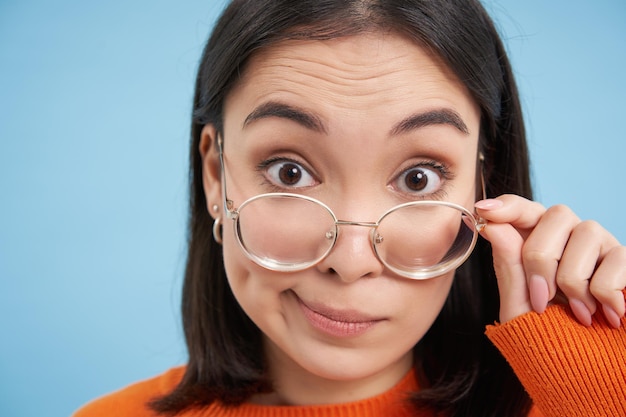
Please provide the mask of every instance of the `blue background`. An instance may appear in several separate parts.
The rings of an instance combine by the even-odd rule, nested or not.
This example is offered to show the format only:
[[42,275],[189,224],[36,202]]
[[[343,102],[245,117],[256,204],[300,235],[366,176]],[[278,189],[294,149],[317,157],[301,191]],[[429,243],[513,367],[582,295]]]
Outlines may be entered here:
[[[65,416],[90,399],[186,361],[178,310],[185,254],[188,130],[194,73],[202,48],[223,2],[158,0],[91,2],[74,0],[0,0],[0,416]],[[547,2],[543,0],[490,0],[485,2],[503,32],[521,88],[533,158],[533,176],[538,200],[547,205],[566,202],[583,218],[596,218],[626,243],[626,228],[623,220],[626,141],[624,131],[626,46],[626,3],[622,0]]]

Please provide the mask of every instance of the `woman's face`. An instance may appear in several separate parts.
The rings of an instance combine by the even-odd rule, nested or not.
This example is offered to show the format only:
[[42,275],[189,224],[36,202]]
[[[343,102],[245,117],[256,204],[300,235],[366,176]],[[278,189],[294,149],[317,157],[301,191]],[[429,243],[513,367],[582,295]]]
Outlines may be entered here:
[[[339,219],[374,223],[386,209],[408,201],[430,199],[449,201],[471,208],[474,201],[480,111],[464,87],[441,62],[407,39],[391,34],[374,33],[325,41],[288,41],[256,53],[225,102],[224,137],[225,177],[229,199],[238,207],[249,198],[266,192],[287,192],[308,195],[327,204]],[[231,222],[220,210],[223,222],[224,261],[231,289],[243,309],[264,333],[268,367],[277,389],[271,402],[300,404],[348,401],[368,397],[392,387],[412,366],[412,347],[422,338],[439,313],[453,281],[453,272],[423,282],[397,276],[382,265],[372,250],[368,227],[342,227],[334,249],[319,264],[299,272],[272,272],[250,261],[239,247]],[[214,129],[211,125],[204,128],[201,149],[205,163],[205,189],[209,206],[223,207]],[[265,222],[277,222],[281,218],[266,218]]]

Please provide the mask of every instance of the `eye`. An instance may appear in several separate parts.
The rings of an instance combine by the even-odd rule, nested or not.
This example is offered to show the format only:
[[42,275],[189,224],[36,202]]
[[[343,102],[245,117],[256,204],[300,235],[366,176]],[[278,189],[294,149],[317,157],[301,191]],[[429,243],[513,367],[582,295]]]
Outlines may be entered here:
[[421,165],[412,167],[409,169],[404,171],[395,179],[394,186],[403,193],[414,194],[421,196],[427,196],[435,194],[440,190],[445,174],[444,168],[439,166],[427,166]]
[[309,187],[315,185],[317,182],[313,176],[300,164],[294,161],[281,159],[282,160],[268,161],[265,165],[267,179],[274,185],[281,187],[296,188]]

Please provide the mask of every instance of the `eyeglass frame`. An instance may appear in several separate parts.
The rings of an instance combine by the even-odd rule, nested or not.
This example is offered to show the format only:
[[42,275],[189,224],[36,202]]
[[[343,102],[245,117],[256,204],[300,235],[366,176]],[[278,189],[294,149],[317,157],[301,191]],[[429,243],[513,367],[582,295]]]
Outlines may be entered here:
[[[221,179],[223,205],[227,218],[234,221],[235,234],[237,241],[245,256],[258,265],[266,269],[279,272],[293,272],[305,270],[316,265],[326,258],[334,248],[339,235],[339,226],[357,226],[370,228],[370,244],[377,259],[387,268],[401,277],[416,280],[424,280],[440,276],[458,267],[464,263],[474,250],[478,237],[479,232],[483,230],[486,225],[486,220],[458,204],[444,201],[430,200],[420,200],[403,203],[392,207],[383,213],[376,222],[368,222],[340,220],[329,206],[323,202],[313,197],[295,193],[275,192],[258,194],[245,200],[238,208],[234,208],[234,201],[227,198],[227,188],[225,176],[225,165],[222,135],[217,134],[217,142],[221,172]],[[240,210],[251,202],[268,197],[280,197],[295,198],[312,202],[324,208],[331,216],[334,222],[334,226],[337,231],[333,237],[333,241],[325,252],[315,260],[309,262],[296,264],[292,266],[285,265],[279,269],[271,266],[262,259],[249,251],[244,243],[238,226]],[[442,264],[440,268],[432,269],[427,272],[419,271],[411,272],[397,268],[387,262],[378,252],[376,244],[380,236],[375,233],[383,219],[396,210],[406,207],[413,207],[423,205],[434,205],[448,207],[458,210],[472,220],[474,231],[471,243],[465,253],[452,262]],[[478,157],[480,165],[480,175],[483,200],[486,195],[486,189],[483,172],[484,156],[480,151]],[[214,224],[213,234],[217,237],[217,230],[219,223],[219,216]]]

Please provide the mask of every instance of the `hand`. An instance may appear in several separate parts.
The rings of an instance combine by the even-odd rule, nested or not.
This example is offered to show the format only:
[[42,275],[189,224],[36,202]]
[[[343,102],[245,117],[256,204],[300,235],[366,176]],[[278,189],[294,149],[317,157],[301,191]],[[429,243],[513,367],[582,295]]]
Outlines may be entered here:
[[594,221],[582,221],[567,207],[559,205],[546,209],[541,204],[513,195],[503,195],[497,198],[479,201],[475,206],[478,214],[489,222],[480,234],[491,243],[501,302],[500,319],[502,323],[533,310],[541,314],[559,292],[565,296],[574,314],[582,324],[589,326],[599,302],[608,321],[613,327],[620,328],[620,318],[626,314],[626,306],[623,290],[626,286],[626,249],[607,231]]

